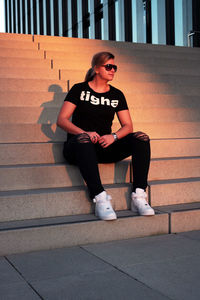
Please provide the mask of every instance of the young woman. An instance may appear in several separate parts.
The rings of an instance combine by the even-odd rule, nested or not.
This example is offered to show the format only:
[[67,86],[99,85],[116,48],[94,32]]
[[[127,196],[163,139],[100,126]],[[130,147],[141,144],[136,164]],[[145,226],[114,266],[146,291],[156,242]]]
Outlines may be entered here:
[[[149,205],[146,200],[147,196],[145,190],[147,186],[147,181],[150,159],[150,145],[149,138],[145,133],[139,132],[133,133],[133,127],[126,100],[122,92],[111,85],[107,83],[112,80],[117,69],[114,60],[114,55],[108,52],[100,52],[93,56],[91,69],[87,72],[85,81],[74,85],[68,93],[58,116],[57,124],[68,133],[67,141],[64,145],[64,156],[69,163],[77,165],[87,185],[91,197],[95,204],[95,213],[100,219],[107,220],[113,220],[117,218],[110,202],[111,197],[107,193],[102,185],[98,167],[98,163],[108,163],[120,161],[129,156],[132,156],[133,172],[134,183],[131,198],[131,209],[138,212],[141,215],[155,215],[154,211]],[[113,134],[111,130],[112,122],[116,112],[121,128]],[[70,121],[71,115],[73,120]]]

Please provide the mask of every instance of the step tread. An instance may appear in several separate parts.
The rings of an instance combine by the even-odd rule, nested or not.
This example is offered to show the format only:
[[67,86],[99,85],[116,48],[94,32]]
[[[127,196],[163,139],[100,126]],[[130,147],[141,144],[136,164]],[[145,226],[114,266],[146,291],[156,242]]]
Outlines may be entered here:
[[[65,216],[59,217],[43,218],[39,219],[25,220],[5,222],[0,222],[0,231],[12,230],[32,228],[40,227],[45,226],[50,226],[63,225],[80,223],[91,222],[99,221],[99,217],[98,219],[94,214],[84,214],[82,215]],[[137,217],[138,217],[138,214],[133,212],[129,210],[125,210],[123,211],[117,211],[116,213],[118,218]],[[159,215],[163,212],[158,212]]]

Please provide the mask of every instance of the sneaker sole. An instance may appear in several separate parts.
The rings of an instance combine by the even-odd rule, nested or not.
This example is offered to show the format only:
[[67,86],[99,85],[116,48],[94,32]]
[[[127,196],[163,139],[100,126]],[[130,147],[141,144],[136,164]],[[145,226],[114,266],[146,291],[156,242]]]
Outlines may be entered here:
[[117,218],[117,216],[104,217],[104,218],[101,217],[97,214],[94,215],[100,219],[100,220],[109,221],[116,220]]

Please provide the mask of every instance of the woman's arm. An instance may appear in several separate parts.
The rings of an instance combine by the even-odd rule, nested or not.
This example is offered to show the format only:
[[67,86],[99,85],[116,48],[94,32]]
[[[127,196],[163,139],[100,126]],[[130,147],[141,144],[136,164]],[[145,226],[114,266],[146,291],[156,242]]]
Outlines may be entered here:
[[73,124],[69,119],[70,119],[76,107],[76,105],[70,102],[66,101],[65,101],[59,113],[57,120],[57,125],[69,133],[76,135],[79,134],[83,133],[87,133],[93,143],[97,143],[97,142],[100,137],[98,133],[94,132],[87,132]]
[[[123,110],[118,112],[117,114],[121,127],[116,133],[116,134],[119,140],[120,139],[129,134],[133,132],[133,127],[132,122],[128,108],[127,110]],[[99,144],[104,148],[106,148],[114,142],[114,138],[112,134],[108,134],[110,135],[105,135],[100,138],[99,140]]]
[[133,132],[133,126],[130,114],[128,108],[127,110],[123,110],[118,112],[117,113],[118,118],[121,125],[121,128],[116,132],[118,139],[119,139]]
[[61,127],[63,129],[69,133],[74,134],[80,134],[85,132],[85,131],[75,125],[69,120],[71,117],[76,107],[76,105],[70,102],[66,101],[65,101],[62,106],[57,119],[57,126]]

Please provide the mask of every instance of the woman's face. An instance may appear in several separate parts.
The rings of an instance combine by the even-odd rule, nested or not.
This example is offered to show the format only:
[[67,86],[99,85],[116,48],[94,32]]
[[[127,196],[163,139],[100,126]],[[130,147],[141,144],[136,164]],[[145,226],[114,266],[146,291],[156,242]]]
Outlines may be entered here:
[[110,59],[106,61],[103,65],[96,67],[95,66],[95,70],[97,75],[98,76],[102,79],[107,80],[105,81],[109,81],[113,80],[115,72],[116,72],[114,68],[111,66],[109,65],[115,65],[114,59]]

